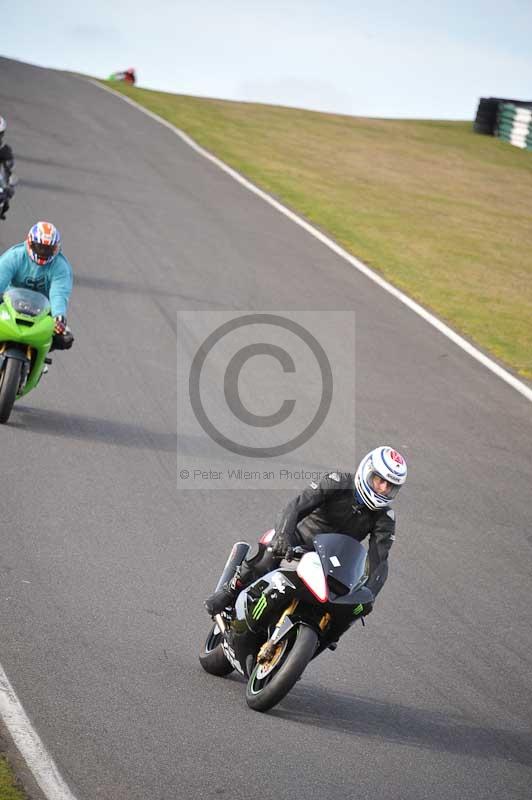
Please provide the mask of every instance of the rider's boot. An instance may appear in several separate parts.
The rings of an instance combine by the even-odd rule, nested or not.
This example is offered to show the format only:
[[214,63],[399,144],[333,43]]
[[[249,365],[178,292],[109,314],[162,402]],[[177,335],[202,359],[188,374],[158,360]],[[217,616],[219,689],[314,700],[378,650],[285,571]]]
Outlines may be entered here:
[[221,588],[206,599],[204,605],[211,617],[221,613],[224,609],[233,607],[237,597],[243,586],[240,580],[240,569],[238,568],[231,580],[223,584]]

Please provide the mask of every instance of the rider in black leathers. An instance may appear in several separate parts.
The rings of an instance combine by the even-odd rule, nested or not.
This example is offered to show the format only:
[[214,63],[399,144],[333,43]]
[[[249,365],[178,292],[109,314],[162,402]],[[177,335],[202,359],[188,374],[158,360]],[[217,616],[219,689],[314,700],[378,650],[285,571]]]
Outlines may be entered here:
[[[0,116],[0,164],[4,165],[7,179],[11,177],[14,165],[14,156],[11,147],[3,142],[4,135],[7,127],[5,119]],[[8,185],[9,199],[4,201],[3,208],[0,208],[0,219],[5,219],[5,215],[9,207],[9,200],[14,195],[14,189]]]
[[[278,522],[271,547],[246,559],[231,581],[204,601],[206,608],[212,616],[233,605],[239,592],[259,577],[276,568],[280,561],[293,547],[300,546],[311,549],[314,536],[319,533],[333,532],[347,534],[360,541],[369,536],[369,577],[366,584],[375,597],[385,582],[388,572],[388,554],[395,537],[395,513],[389,506],[406,479],[407,470],[405,461],[398,452],[383,445],[368,453],[360,463],[356,473],[329,473],[318,483],[313,482],[299,495],[286,506]],[[372,604],[364,609],[365,615],[372,610]]]

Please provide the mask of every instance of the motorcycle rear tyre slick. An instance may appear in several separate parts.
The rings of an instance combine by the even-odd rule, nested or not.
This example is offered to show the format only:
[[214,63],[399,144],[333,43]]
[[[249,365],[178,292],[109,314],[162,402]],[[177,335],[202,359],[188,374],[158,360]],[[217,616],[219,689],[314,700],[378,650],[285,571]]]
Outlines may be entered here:
[[216,676],[223,677],[234,671],[234,668],[226,658],[221,642],[223,636],[219,633],[215,635],[214,630],[217,626],[213,625],[208,635],[204,646],[199,656],[200,663],[205,671]]
[[20,360],[13,358],[7,358],[0,374],[0,424],[5,424],[8,420],[14,404],[20,383],[22,364]]
[[287,655],[278,667],[278,671],[274,668],[274,674],[270,681],[259,692],[253,691],[254,679],[258,668],[257,664],[250,677],[246,689],[246,700],[249,707],[256,711],[263,712],[269,710],[285,697],[300,677],[315,653],[318,641],[318,635],[314,630],[306,625],[299,625],[295,639]]

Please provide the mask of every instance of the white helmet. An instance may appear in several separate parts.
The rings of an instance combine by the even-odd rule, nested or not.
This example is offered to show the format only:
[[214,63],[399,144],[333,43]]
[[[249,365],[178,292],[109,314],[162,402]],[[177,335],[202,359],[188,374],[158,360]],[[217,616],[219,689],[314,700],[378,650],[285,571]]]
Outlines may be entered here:
[[5,120],[1,115],[0,118],[0,145],[1,147],[2,143],[3,136],[7,128],[7,124]]
[[[355,488],[360,500],[371,510],[377,510],[388,506],[396,496],[401,486],[405,483],[407,475],[407,467],[404,458],[395,450],[388,446],[379,446],[366,455],[361,461],[355,474]],[[392,485],[387,494],[381,494],[376,491],[373,485],[373,478],[376,476],[387,481]]]

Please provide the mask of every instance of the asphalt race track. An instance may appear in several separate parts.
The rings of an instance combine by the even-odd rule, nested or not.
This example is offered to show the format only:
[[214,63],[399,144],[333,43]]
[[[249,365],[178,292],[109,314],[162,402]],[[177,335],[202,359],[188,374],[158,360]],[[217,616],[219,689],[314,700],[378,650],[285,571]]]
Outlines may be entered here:
[[[317,241],[181,142],[172,132],[115,97],[78,78],[0,59],[0,113],[7,118],[21,182],[6,222],[0,223],[1,250],[21,240],[32,222],[49,218],[59,226],[77,278],[69,317],[77,340],[71,353],[59,353],[40,387],[16,406],[9,424],[1,429],[0,663],[77,800],[169,800],[173,798],[358,798],[530,800],[532,782],[532,646],[531,403]],[[314,661],[290,695],[273,712],[262,716],[247,709],[240,678],[216,679],[202,672],[196,655],[209,624],[202,605],[235,538],[252,540],[268,526],[285,500],[305,483],[293,482],[285,492],[233,490],[182,491],[176,489],[176,310],[344,309],[356,310],[356,459],[379,442],[391,442],[409,458],[410,481],[398,500],[398,537],[391,554],[389,581],[365,629],[355,627],[336,650]]]

